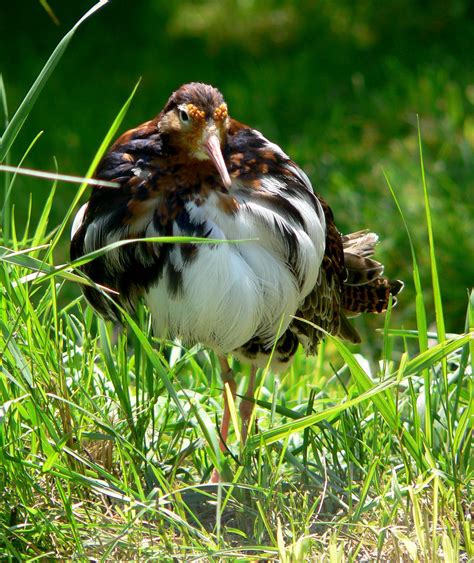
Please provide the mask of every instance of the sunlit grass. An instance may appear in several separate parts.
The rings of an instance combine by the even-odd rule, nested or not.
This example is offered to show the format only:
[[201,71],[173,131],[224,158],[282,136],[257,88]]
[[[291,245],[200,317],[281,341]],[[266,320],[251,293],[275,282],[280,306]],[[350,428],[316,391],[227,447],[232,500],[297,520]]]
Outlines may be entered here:
[[[54,181],[38,222],[17,223],[9,195],[15,188],[14,177],[7,175],[2,213],[4,246],[0,249],[0,556],[5,559],[61,558],[126,559],[260,558],[280,561],[382,559],[458,561],[474,556],[470,535],[472,379],[472,334],[468,329],[474,325],[474,299],[467,303],[466,331],[458,334],[444,334],[438,270],[434,267],[431,283],[422,285],[418,268],[419,245],[406,225],[412,251],[413,274],[402,274],[406,283],[415,285],[417,326],[398,327],[396,311],[390,313],[377,335],[377,346],[363,354],[331,337],[321,346],[318,357],[308,358],[299,350],[291,370],[279,376],[263,371],[256,413],[257,430],[243,448],[231,431],[229,454],[219,451],[217,428],[222,415],[222,385],[217,358],[199,346],[187,351],[174,342],[160,342],[152,338],[148,313],[142,307],[136,319],[126,318],[127,329],[120,332],[102,322],[80,297],[69,302],[63,297],[68,284],[78,282],[78,273],[56,268],[52,251],[67,229],[68,223],[86,186],[81,186],[60,226],[48,222],[57,197]],[[117,115],[88,172],[89,177],[124,115],[131,97]],[[430,226],[429,186],[423,172],[419,190],[424,193],[427,222]],[[218,467],[226,482],[217,487],[206,484],[213,468]],[[248,367],[235,364],[242,372],[238,392],[243,392]],[[435,266],[436,244],[430,233],[430,260]],[[402,216],[390,219],[402,226],[404,202],[396,200]],[[424,309],[430,295],[434,295],[435,311]],[[436,318],[437,330],[427,331]],[[3,87],[2,106],[7,106]]]
[[[152,340],[146,311],[115,343],[109,328],[78,300],[62,308],[58,307],[64,281],[20,282],[29,269],[3,261],[0,329],[3,337],[0,383],[1,409],[0,428],[4,555],[49,553],[56,556],[113,557],[217,556],[252,554],[281,559],[339,552],[349,556],[409,556],[435,560],[451,550],[455,560],[469,550],[467,510],[469,481],[471,384],[468,360],[469,335],[452,335],[419,353],[410,345],[417,339],[416,331],[385,330],[382,339],[399,342],[405,338],[405,352],[392,351],[377,373],[371,373],[367,362],[336,340],[324,346],[318,358],[306,358],[300,351],[291,370],[279,378],[268,373],[263,381],[257,415],[259,430],[242,450],[231,435],[233,457],[222,455],[217,447],[217,425],[222,409],[219,363],[199,347],[187,352]],[[218,465],[229,483],[217,489],[205,485],[213,466]],[[432,414],[431,443],[427,441],[424,422],[428,406]],[[426,401],[424,370],[432,373],[430,403]],[[446,358],[448,386],[444,385],[443,362]],[[449,437],[446,417],[450,416],[453,433]]]

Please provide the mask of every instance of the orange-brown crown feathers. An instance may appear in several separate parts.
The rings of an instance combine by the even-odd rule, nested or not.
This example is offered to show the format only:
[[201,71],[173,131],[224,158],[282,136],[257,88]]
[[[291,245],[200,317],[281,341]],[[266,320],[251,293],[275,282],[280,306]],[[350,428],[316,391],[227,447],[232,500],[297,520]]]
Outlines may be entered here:
[[[227,116],[227,108],[223,96],[217,89],[212,86],[201,83],[193,82],[182,86],[172,94],[164,108],[163,112],[166,113],[173,109],[177,108],[178,106],[192,104],[199,112],[204,112],[203,116],[207,119],[218,119],[222,118],[221,112],[225,111],[225,116]],[[218,108],[222,108],[216,115],[215,113]]]

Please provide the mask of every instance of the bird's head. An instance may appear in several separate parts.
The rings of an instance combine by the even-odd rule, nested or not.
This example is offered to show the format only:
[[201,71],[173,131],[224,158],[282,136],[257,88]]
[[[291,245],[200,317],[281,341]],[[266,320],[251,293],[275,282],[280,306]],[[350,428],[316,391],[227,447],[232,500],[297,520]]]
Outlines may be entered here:
[[214,87],[200,83],[190,83],[182,86],[172,94],[160,115],[158,125],[161,132],[168,135],[171,142],[187,155],[190,159],[199,160],[211,160],[218,172],[225,187],[229,188],[231,184],[231,179],[223,158],[222,149],[225,145],[227,136],[228,120],[227,106],[221,93]]

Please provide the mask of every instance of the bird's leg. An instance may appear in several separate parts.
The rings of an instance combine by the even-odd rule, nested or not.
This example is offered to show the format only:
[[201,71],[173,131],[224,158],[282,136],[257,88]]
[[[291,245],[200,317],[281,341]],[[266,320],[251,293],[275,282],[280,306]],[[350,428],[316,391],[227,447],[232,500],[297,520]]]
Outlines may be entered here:
[[223,453],[227,450],[226,442],[228,434],[230,419],[230,409],[228,395],[225,388],[226,384],[229,386],[233,399],[235,402],[236,394],[236,385],[233,372],[226,358],[219,357],[221,368],[221,375],[224,386],[223,392],[224,400],[224,410],[220,433],[220,448]]
[[[220,431],[220,449],[224,453],[227,449],[226,443],[229,429],[230,419],[230,409],[227,390],[226,392],[226,383],[229,387],[234,401],[235,401],[236,393],[236,385],[233,372],[226,358],[220,357],[219,358],[221,369],[221,376],[224,386],[223,392],[224,400],[224,411]],[[212,483],[218,483],[221,479],[218,470],[214,467],[210,481]]]
[[242,438],[242,443],[245,443],[248,434],[250,429],[249,426],[252,415],[255,405],[253,401],[255,389],[255,381],[257,369],[255,366],[252,366],[248,384],[245,396],[241,401],[239,410],[240,412],[242,424],[241,434]]

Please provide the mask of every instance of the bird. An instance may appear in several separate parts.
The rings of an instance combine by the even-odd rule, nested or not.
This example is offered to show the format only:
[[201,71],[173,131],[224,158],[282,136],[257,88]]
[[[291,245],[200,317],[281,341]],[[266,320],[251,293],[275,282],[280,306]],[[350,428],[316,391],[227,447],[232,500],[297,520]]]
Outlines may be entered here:
[[[240,404],[241,438],[246,440],[254,403],[256,370],[269,364],[275,373],[288,367],[300,344],[307,354],[315,354],[320,341],[328,333],[353,343],[360,342],[360,335],[348,319],[361,313],[382,313],[395,303],[404,283],[384,277],[382,264],[373,258],[378,236],[366,228],[343,236],[335,225],[333,212],[322,196],[315,192],[307,175],[283,150],[257,130],[232,119],[221,91],[210,85],[193,82],[176,89],[157,116],[120,136],[101,160],[94,175],[97,179],[115,182],[119,187],[97,186],[75,216],[72,227],[70,252],[72,261],[118,241],[136,241],[120,245],[81,266],[83,273],[93,282],[112,291],[113,298],[94,284],[81,286],[87,300],[102,317],[121,323],[120,307],[133,315],[142,299],[150,311],[156,337],[178,339],[186,346],[201,345],[213,350],[219,358],[224,386],[224,409],[220,431],[220,448],[226,452],[230,418],[229,399],[225,385],[236,398],[236,378],[228,360],[231,356],[251,366],[248,388]],[[185,242],[161,243],[155,237],[193,236]]]

